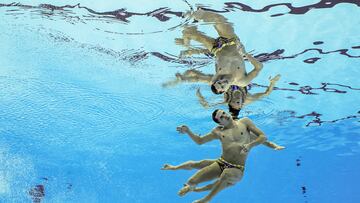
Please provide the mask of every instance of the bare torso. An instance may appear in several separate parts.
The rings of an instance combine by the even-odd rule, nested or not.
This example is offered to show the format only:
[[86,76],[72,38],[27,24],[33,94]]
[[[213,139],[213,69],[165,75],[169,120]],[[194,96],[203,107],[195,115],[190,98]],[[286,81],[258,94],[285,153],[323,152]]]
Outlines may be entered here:
[[247,128],[247,126],[240,120],[238,120],[233,128],[229,129],[221,129],[217,130],[218,135],[220,140],[222,144],[222,158],[231,163],[236,164],[244,165],[247,157],[248,153],[243,151],[243,145],[246,144],[250,143],[251,139],[251,135]]

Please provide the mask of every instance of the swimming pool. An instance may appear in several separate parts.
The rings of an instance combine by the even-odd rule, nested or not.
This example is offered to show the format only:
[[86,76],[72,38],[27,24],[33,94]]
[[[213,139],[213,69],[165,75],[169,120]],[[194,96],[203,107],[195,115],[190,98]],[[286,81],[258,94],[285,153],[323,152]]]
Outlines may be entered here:
[[[177,56],[183,48],[174,44],[174,38],[181,36],[182,26],[193,22],[180,16],[182,12],[200,7],[222,14],[234,23],[235,30],[248,51],[264,63],[264,68],[251,86],[251,91],[258,92],[266,88],[269,76],[282,75],[270,96],[247,107],[240,112],[240,116],[247,116],[266,133],[268,139],[287,147],[282,151],[275,151],[259,146],[249,154],[244,179],[236,185],[223,191],[214,198],[214,202],[359,202],[358,183],[360,179],[360,145],[359,102],[360,14],[358,1],[273,1],[209,2],[177,0],[173,1],[108,1],[104,3],[93,1],[23,1],[19,3],[3,0],[0,4],[0,182],[0,202],[189,202],[201,198],[205,193],[196,193],[180,198],[176,193],[195,171],[160,171],[164,163],[178,164],[185,161],[219,157],[221,150],[219,142],[211,142],[199,147],[187,137],[178,134],[175,129],[179,124],[187,124],[196,132],[204,134],[216,125],[211,119],[213,108],[203,109],[194,94],[199,86],[206,97],[213,101],[220,101],[221,97],[214,96],[207,85],[199,83],[182,84],[169,88],[162,88],[161,84],[174,77],[175,73],[194,68],[209,73],[215,71],[212,57],[201,55],[181,59]],[[199,29],[215,37],[215,30],[206,23],[196,23]]]

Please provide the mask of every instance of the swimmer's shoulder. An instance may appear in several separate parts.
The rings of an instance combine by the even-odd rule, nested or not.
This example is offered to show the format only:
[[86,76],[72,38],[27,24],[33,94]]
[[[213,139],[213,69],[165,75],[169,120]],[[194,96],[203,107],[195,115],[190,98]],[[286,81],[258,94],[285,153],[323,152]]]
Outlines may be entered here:
[[219,136],[223,133],[224,127],[219,125],[220,126],[216,126],[215,128],[212,129],[214,130],[211,131],[214,135]]
[[247,117],[244,117],[239,119],[236,121],[245,125],[251,125],[253,123],[251,119]]

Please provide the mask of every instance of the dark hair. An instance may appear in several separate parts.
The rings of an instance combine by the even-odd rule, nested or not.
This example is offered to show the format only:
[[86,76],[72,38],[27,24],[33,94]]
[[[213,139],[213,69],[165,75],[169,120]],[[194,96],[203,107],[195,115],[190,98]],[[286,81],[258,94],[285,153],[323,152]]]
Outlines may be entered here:
[[221,109],[216,109],[212,114],[212,118],[214,122],[219,123],[220,123],[218,119],[216,117],[217,112]]
[[229,111],[230,112],[233,119],[238,119],[238,116],[241,109],[236,109],[234,108],[229,104],[228,103]]
[[211,89],[214,94],[220,94],[224,92],[222,91],[218,91],[215,86],[214,83],[211,85]]

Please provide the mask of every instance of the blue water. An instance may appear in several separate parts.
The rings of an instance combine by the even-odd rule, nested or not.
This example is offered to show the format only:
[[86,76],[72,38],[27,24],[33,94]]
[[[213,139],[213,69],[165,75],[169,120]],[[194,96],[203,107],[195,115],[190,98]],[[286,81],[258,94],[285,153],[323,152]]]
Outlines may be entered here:
[[[185,161],[218,158],[221,152],[219,141],[198,146],[186,136],[179,135],[174,128],[181,124],[188,124],[196,133],[205,134],[216,125],[211,119],[212,109],[202,109],[195,96],[195,88],[201,87],[205,96],[214,102],[222,99],[211,94],[208,85],[189,83],[166,89],[160,87],[162,83],[173,78],[175,73],[195,68],[211,74],[214,70],[214,61],[209,57],[201,55],[181,60],[177,57],[182,48],[175,45],[174,39],[181,36],[182,25],[192,22],[177,15],[181,12],[201,6],[221,13],[233,23],[236,31],[248,51],[259,58],[263,57],[264,69],[254,81],[250,93],[263,91],[269,77],[281,74],[281,78],[271,96],[246,107],[240,116],[249,116],[266,134],[268,139],[287,147],[282,151],[275,151],[262,146],[252,150],[247,161],[245,176],[238,184],[219,193],[211,202],[360,202],[359,184],[360,178],[360,105],[360,70],[360,16],[359,1],[328,1],[332,6],[324,1],[242,1],[237,3],[189,1],[106,1],[39,1],[21,1],[19,5],[3,0],[0,7],[0,202],[191,202],[202,197],[207,193],[194,193],[180,199],[176,193],[195,171],[160,171],[164,163],[178,164]],[[216,33],[210,24],[197,23],[199,29],[216,38]],[[78,5],[57,10],[39,4],[50,4],[54,6]],[[291,3],[292,7],[282,5],[274,6],[279,3]],[[239,3],[250,6],[239,10]]]

